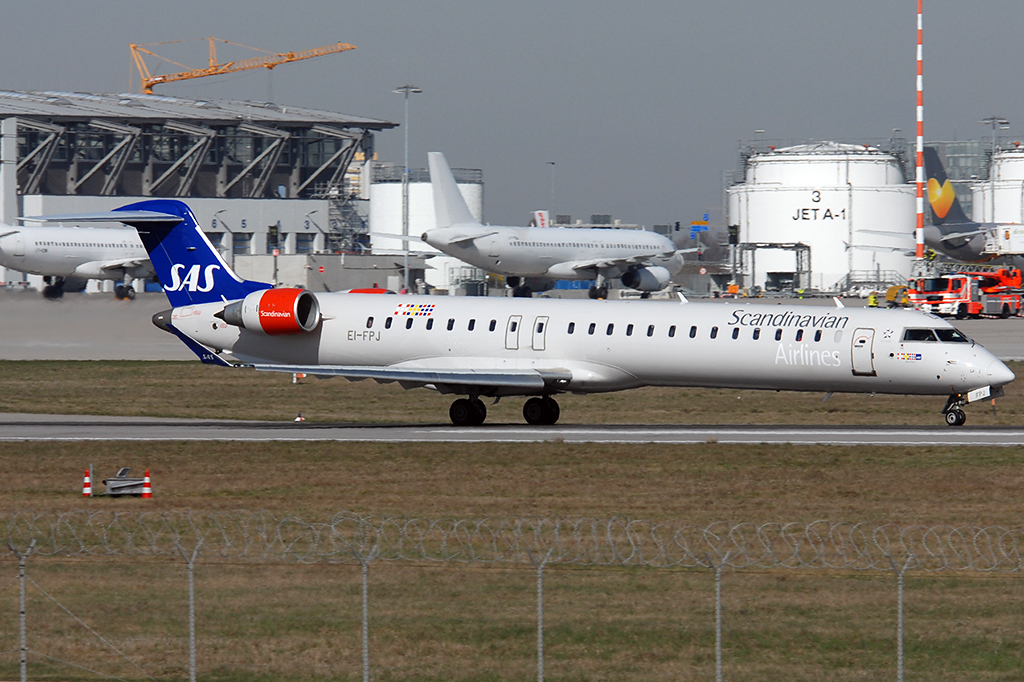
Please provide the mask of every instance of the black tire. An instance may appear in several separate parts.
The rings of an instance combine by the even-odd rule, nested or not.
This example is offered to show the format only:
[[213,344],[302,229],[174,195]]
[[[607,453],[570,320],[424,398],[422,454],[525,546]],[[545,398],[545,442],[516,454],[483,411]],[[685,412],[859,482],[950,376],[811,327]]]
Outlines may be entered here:
[[534,397],[527,400],[523,408],[523,415],[526,422],[532,425],[541,425],[546,424],[544,420],[547,413],[545,409],[544,402],[541,398]]
[[597,289],[597,298],[602,300],[607,299],[608,295],[608,290],[607,286],[602,286]]
[[125,287],[122,285],[116,285],[114,291],[115,297],[117,300],[121,300],[125,298]]
[[543,424],[548,425],[552,425],[556,423],[560,415],[560,409],[557,401],[550,397],[546,397],[542,400],[544,412]]
[[963,425],[966,421],[966,415],[961,409],[954,409],[945,413],[944,417],[947,425],[953,427],[958,427]]
[[525,285],[523,285],[513,289],[513,297],[529,298],[532,297],[532,291],[530,287]]
[[963,410],[957,409],[957,422],[956,426],[963,426],[966,422],[966,415]]
[[588,295],[590,299],[597,299],[598,297],[598,289],[594,286],[593,285],[589,288]]
[[63,295],[63,288],[53,285],[48,285],[43,288],[42,293],[45,299],[54,300],[60,299]]
[[474,425],[474,421],[478,414],[470,400],[461,398],[454,401],[450,407],[449,414],[452,423],[457,426],[469,426]]
[[136,296],[136,293],[133,287],[129,285],[130,286],[125,286],[123,294],[126,299],[130,300],[134,300]]
[[1006,319],[1010,317],[1011,313],[1010,306],[1004,303],[1001,309],[1000,316],[1002,319]]
[[478,426],[485,422],[487,414],[487,409],[485,404],[477,398],[469,399],[470,403],[474,412],[473,419],[471,425]]
[[956,319],[962,320],[968,318],[968,312],[966,304],[960,303],[958,307],[955,315]]

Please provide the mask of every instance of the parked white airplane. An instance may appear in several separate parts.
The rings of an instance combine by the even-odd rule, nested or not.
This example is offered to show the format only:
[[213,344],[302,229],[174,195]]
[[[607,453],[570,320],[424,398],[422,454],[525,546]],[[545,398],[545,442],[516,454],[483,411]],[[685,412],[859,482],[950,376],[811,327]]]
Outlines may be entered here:
[[117,298],[134,298],[135,292],[130,280],[152,277],[154,272],[144,247],[135,230],[123,228],[94,228],[51,226],[20,227],[0,225],[0,266],[19,272],[43,276],[45,284],[42,294],[48,298],[60,298],[66,289],[81,290],[89,279],[122,281],[114,288]]
[[178,200],[148,200],[102,214],[75,219],[117,220],[137,227],[173,309],[156,314],[153,323],[183,340],[205,363],[243,366],[263,370],[396,382],[405,388],[428,387],[441,393],[468,396],[453,401],[448,415],[456,425],[482,424],[487,412],[481,398],[528,396],[522,413],[530,424],[554,424],[560,416],[555,394],[604,392],[653,385],[948,396],[943,412],[948,425],[962,425],[966,403],[999,396],[1015,375],[997,358],[937,316],[907,310],[773,305],[635,301],[601,301],[315,293],[239,279],[209,242],[188,207]]
[[590,293],[592,298],[607,297],[606,280],[620,278],[623,285],[646,293],[661,290],[669,284],[671,277],[682,269],[683,257],[668,238],[655,232],[606,228],[516,227],[482,225],[473,218],[461,195],[443,154],[432,152],[428,153],[437,227],[422,234],[421,240],[447,254],[486,271],[506,276],[515,296],[529,296],[538,279],[551,284],[556,280],[597,280]]

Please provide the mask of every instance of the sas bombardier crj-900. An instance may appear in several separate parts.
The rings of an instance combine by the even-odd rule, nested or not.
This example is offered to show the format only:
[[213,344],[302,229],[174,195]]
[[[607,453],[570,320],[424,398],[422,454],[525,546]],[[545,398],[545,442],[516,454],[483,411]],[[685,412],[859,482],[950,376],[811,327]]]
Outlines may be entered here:
[[134,298],[135,292],[129,280],[152,277],[154,273],[147,254],[135,230],[122,228],[113,229],[53,226],[19,227],[0,225],[0,266],[20,272],[43,276],[46,284],[42,292],[46,298],[60,298],[66,289],[79,290],[90,279],[123,281],[115,287],[116,298]]
[[527,396],[522,415],[531,424],[554,424],[559,416],[556,394],[606,392],[653,385],[948,396],[943,412],[948,425],[964,424],[964,404],[1000,395],[1015,375],[997,358],[938,317],[915,311],[793,305],[741,305],[677,302],[410,296],[314,292],[240,279],[207,240],[187,205],[177,200],[148,200],[118,209],[93,219],[117,219],[138,229],[173,308],[153,316],[155,325],[178,336],[206,363],[243,366],[263,370],[396,382],[405,388],[424,387],[459,396],[448,411],[456,425],[477,425],[487,417],[483,398]]
[[421,240],[446,254],[487,271],[506,276],[516,296],[530,296],[531,282],[542,280],[550,284],[557,280],[597,280],[590,293],[592,298],[606,298],[605,280],[619,278],[624,286],[647,293],[662,290],[683,267],[682,252],[676,250],[670,239],[655,232],[598,228],[519,227],[482,225],[473,218],[459,190],[443,153],[431,152],[428,156],[437,227],[422,234]]

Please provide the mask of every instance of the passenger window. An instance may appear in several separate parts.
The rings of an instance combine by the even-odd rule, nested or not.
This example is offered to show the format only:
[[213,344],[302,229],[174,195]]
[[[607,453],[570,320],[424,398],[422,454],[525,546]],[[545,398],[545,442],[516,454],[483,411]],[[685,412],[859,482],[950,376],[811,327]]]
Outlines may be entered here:
[[740,331],[738,327],[735,327],[732,332],[732,336],[733,340],[738,339]]
[[697,327],[695,326],[691,326],[689,334],[690,338],[695,338],[697,333]]
[[905,342],[933,342],[937,340],[931,329],[906,329],[904,333],[903,340]]
[[777,329],[775,335],[775,340],[777,341],[781,341],[782,337],[783,331],[782,329]]
[[592,336],[595,332],[596,328],[596,323],[590,323],[588,330],[588,334]]
[[633,332],[634,325],[632,324],[628,324],[626,330],[626,336],[631,336]]
[[371,329],[373,324],[374,319],[372,315],[367,318],[366,327],[367,329]]
[[814,340],[816,342],[820,342],[822,337],[822,331],[820,330],[816,330]]
[[674,338],[676,330],[676,326],[675,325],[671,325],[668,331],[668,334],[669,338]]
[[411,329],[413,324],[414,319],[413,317],[409,317],[408,319],[407,317],[406,327],[407,329]]
[[392,317],[387,317],[385,323],[385,329],[390,329],[390,328],[392,324]]
[[760,332],[761,332],[760,328],[754,328],[753,332],[752,337],[754,340],[758,340],[760,336]]
[[795,341],[799,342],[802,341],[804,329],[798,329],[795,337]]
[[468,324],[468,331],[473,331],[475,327],[475,319],[471,319]]
[[710,337],[712,339],[716,339],[717,337],[718,332],[718,328],[719,327],[715,326],[711,328]]
[[433,319],[432,317],[427,319],[426,324],[426,328],[427,330],[431,330],[433,326],[434,318]]
[[492,319],[490,322],[489,327],[489,331],[491,332],[495,331],[496,327],[496,320]]
[[613,323],[609,323],[606,330],[606,335],[613,335],[614,325]]
[[455,322],[454,318],[449,318],[449,319],[447,323],[447,329],[448,331],[452,331],[454,327]]
[[647,335],[648,337],[652,337],[654,335],[655,327],[654,325],[650,325],[647,331]]
[[574,333],[575,326],[575,322],[570,322],[568,325],[567,333],[570,334],[570,335]]

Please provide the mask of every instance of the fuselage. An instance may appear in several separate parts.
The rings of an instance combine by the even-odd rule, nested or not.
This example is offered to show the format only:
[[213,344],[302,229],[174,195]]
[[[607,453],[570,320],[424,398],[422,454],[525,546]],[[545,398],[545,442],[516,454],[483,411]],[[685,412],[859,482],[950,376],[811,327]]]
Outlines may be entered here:
[[122,279],[126,273],[134,277],[147,277],[153,274],[148,255],[135,229],[129,228],[38,227],[0,227],[0,265],[23,273],[81,279]]
[[[1012,382],[1014,374],[989,351],[961,336],[943,319],[916,311],[787,305],[745,305],[640,301],[601,301],[318,294],[322,321],[311,333],[272,337],[230,325],[213,316],[225,307],[219,302],[173,309],[173,327],[209,348],[230,353],[242,362],[467,370],[524,369],[570,373],[572,378],[561,390],[580,393],[611,391],[644,386],[693,386],[843,392],[864,392],[951,395]],[[511,391],[494,390],[480,395],[516,395]]]
[[[665,267],[673,275],[681,270],[683,262],[669,239],[661,234],[641,230],[605,228],[541,228],[476,226],[470,227],[456,226],[429,230],[422,235],[424,242],[474,266],[497,274],[562,279],[593,279],[598,268],[605,277],[616,277],[639,264]],[[485,236],[470,240],[464,238],[474,232]]]

